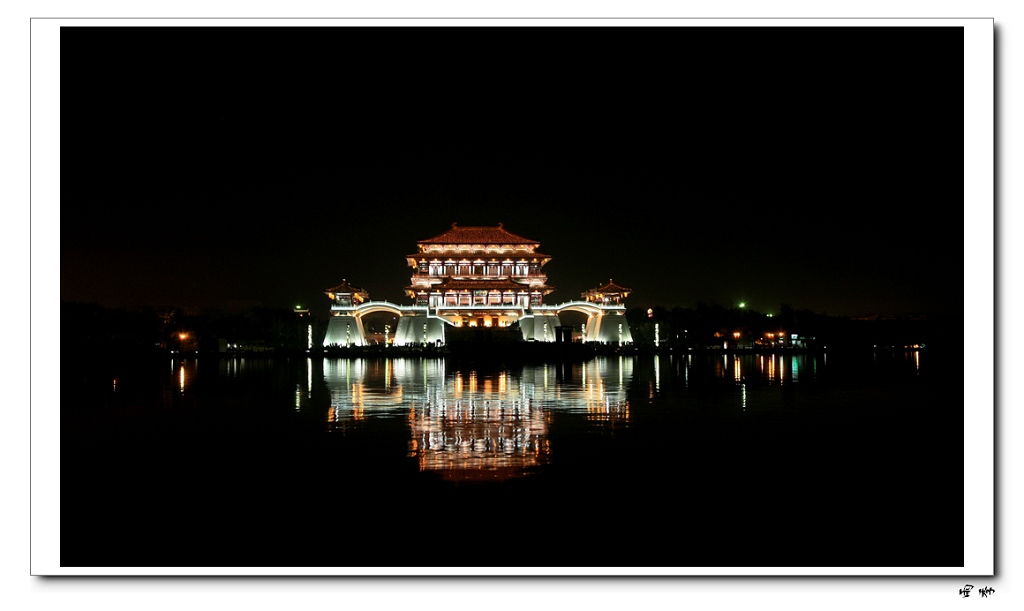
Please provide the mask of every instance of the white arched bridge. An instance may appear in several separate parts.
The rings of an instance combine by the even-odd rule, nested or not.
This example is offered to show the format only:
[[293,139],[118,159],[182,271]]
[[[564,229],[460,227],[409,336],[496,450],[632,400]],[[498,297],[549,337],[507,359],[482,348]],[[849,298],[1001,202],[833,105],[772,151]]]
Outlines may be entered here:
[[616,344],[631,343],[632,339],[623,305],[606,305],[583,301],[575,301],[554,305],[539,305],[528,307],[489,305],[467,305],[433,308],[424,306],[400,305],[385,301],[367,301],[357,305],[349,306],[332,305],[329,323],[323,346],[362,346],[368,343],[362,317],[384,311],[400,318],[392,336],[394,345],[445,344],[448,329],[459,326],[508,326],[513,323],[518,324],[524,340],[555,342],[560,332],[566,332],[558,315],[567,312],[577,312],[587,315],[587,320],[576,336],[583,341]]

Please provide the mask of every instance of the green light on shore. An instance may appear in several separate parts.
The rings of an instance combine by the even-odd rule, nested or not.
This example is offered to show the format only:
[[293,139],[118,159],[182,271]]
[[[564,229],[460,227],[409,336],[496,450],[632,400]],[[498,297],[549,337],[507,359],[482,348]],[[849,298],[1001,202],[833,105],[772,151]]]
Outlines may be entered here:
[[740,302],[739,304],[739,308],[745,308],[746,305],[745,302]]

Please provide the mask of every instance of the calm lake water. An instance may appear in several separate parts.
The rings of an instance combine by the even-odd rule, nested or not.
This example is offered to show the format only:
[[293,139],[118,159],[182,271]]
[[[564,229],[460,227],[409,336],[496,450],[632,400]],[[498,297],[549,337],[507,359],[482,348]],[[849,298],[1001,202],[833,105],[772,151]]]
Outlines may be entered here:
[[63,361],[61,374],[62,566],[960,566],[963,561],[963,454],[960,362],[920,350],[878,354],[680,355],[601,357],[583,363],[499,365],[430,358],[195,358],[129,362]]

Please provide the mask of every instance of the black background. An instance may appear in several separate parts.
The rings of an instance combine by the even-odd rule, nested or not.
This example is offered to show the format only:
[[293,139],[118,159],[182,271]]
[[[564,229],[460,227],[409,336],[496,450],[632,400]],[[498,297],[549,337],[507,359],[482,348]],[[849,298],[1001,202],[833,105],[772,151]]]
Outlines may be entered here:
[[738,304],[769,312],[782,303],[832,314],[962,312],[962,296],[962,196],[962,30],[958,28],[675,28],[662,27],[524,28],[98,28],[74,27],[61,30],[61,299],[110,305],[305,306],[327,311],[323,289],[347,279],[377,298],[403,303],[410,272],[403,257],[415,250],[415,242],[460,225],[496,225],[540,242],[556,304],[610,279],[634,289],[631,305]]

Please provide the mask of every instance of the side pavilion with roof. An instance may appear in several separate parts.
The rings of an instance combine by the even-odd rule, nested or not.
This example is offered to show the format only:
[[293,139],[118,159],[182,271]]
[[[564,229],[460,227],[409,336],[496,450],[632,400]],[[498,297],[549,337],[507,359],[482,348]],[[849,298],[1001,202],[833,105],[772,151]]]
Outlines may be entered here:
[[627,297],[632,290],[628,288],[615,284],[610,278],[607,284],[591,289],[581,294],[581,296],[586,302],[599,303],[607,305],[612,304],[618,305]]

